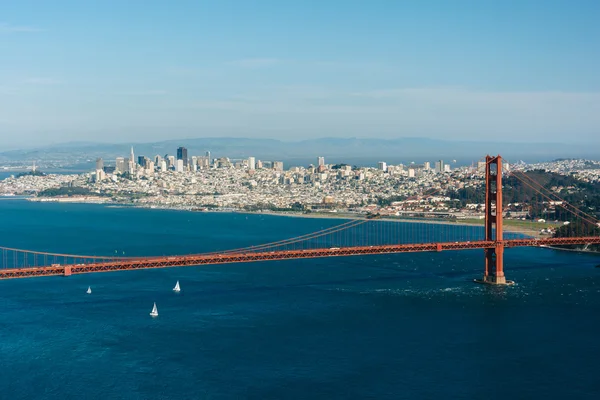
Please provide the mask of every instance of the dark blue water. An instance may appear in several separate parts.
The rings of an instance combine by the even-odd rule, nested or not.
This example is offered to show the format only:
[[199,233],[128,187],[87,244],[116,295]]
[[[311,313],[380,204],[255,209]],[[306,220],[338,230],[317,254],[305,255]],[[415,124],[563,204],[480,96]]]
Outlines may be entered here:
[[8,172],[0,170],[0,181],[5,179],[11,176],[12,175],[16,176],[19,173],[12,172]]
[[[128,399],[426,399],[430,398],[499,399],[512,398],[597,399],[600,391],[596,368],[600,353],[600,269],[594,268],[600,257],[540,249],[513,249],[506,252],[507,275],[519,284],[506,289],[475,285],[470,280],[481,275],[482,251],[473,251],[337,258],[181,268],[0,281],[0,399],[78,399],[85,398]],[[0,243],[5,246],[87,253],[167,254],[204,251],[261,243],[305,233],[337,224],[341,221],[232,214],[206,214],[79,205],[44,204],[4,200],[0,204]],[[156,300],[160,315],[154,320],[147,314]],[[171,290],[178,279],[183,291],[175,295]],[[90,284],[94,293],[84,294]]]

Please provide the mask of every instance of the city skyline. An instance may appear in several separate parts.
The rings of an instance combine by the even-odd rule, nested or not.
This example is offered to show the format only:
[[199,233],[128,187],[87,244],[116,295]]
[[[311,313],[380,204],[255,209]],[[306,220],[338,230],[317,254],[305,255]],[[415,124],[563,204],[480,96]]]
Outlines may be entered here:
[[320,137],[425,137],[462,140],[501,138],[508,141],[598,143],[600,119],[600,81],[596,73],[600,63],[597,48],[599,5],[591,1],[573,3],[529,1],[516,4],[432,1],[407,4],[386,1],[301,4],[222,2],[207,5],[184,1],[174,7],[165,3],[142,8],[140,4],[109,1],[98,4],[93,13],[83,5],[62,0],[51,4],[22,1],[4,6],[0,26],[3,71],[0,75],[0,146],[21,146],[34,142],[41,145],[79,140],[104,142],[154,140],[164,137],[210,137],[237,136],[291,140]]

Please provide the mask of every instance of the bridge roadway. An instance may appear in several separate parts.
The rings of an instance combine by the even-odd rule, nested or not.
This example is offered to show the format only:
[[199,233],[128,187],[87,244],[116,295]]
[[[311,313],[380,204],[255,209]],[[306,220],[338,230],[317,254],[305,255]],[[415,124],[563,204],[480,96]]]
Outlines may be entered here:
[[505,248],[552,246],[582,244],[600,244],[600,237],[576,237],[574,238],[532,238],[514,239],[499,241],[477,241],[388,245],[290,250],[232,253],[218,253],[192,255],[131,258],[94,263],[17,268],[0,268],[0,279],[61,275],[67,276],[74,274],[171,267],[192,266],[293,259],[382,254],[414,252],[432,252],[454,250],[462,250],[492,248],[502,244]]

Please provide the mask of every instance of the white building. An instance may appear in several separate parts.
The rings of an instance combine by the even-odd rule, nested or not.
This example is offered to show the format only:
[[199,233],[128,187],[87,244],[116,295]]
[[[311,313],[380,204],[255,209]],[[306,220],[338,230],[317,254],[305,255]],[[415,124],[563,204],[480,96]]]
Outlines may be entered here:
[[325,161],[324,157],[318,157],[318,166],[323,166],[325,165]]
[[379,169],[385,172],[386,170],[387,172],[387,166],[386,162],[381,161],[379,162],[378,163],[378,169]]
[[184,165],[183,160],[179,159],[177,161],[176,159],[175,170],[177,172],[183,172],[184,170]]
[[440,161],[436,161],[435,166],[435,171],[436,173],[440,173],[444,172],[445,169],[443,160],[438,160]]
[[256,161],[255,157],[249,157],[248,160],[248,169],[251,170],[255,170],[256,168]]

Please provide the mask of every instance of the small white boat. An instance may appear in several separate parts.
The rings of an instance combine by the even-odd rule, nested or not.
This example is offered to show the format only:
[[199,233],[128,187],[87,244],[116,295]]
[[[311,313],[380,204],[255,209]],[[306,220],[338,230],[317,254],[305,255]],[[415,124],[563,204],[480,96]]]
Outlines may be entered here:
[[91,287],[89,286],[86,292],[87,294],[91,294],[92,292]]
[[158,315],[158,313],[156,304],[155,302],[152,310],[150,313],[150,316],[155,317],[159,316]]
[[177,281],[175,287],[173,289],[174,292],[180,292],[181,290],[180,286],[179,281]]

